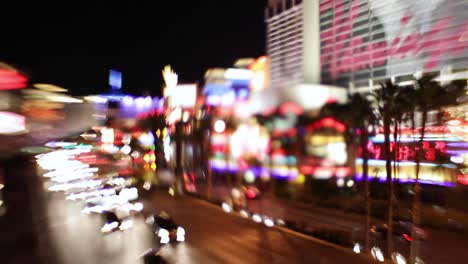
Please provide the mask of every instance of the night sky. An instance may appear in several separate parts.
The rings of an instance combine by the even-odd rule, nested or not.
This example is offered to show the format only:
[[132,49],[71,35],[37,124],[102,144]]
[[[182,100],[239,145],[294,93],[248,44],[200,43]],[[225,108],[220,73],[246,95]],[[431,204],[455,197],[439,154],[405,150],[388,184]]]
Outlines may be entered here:
[[201,81],[205,70],[210,67],[227,67],[232,65],[238,57],[257,57],[265,53],[265,34],[264,11],[267,0],[254,0],[218,1],[204,0],[195,1],[126,1],[122,4],[117,1],[95,1],[91,4],[85,4],[81,1],[64,1],[60,4],[47,4],[43,1],[23,2],[3,8],[0,17],[2,21],[0,45],[0,60],[14,65],[28,73],[33,82],[42,82],[55,84],[68,89],[75,94],[84,94],[108,91],[108,70],[112,68],[123,72],[123,91],[139,95],[146,90],[155,95],[160,94],[162,83],[161,71],[164,65],[171,64],[179,76],[180,82],[188,82]]

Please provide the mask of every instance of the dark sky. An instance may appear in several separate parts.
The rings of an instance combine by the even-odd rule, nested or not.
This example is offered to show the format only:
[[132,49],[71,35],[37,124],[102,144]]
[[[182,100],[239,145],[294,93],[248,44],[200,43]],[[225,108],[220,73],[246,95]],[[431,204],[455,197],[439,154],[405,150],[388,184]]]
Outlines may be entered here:
[[210,0],[194,1],[119,1],[109,2],[100,0],[90,4],[79,1],[64,1],[60,4],[48,4],[43,1],[30,1],[40,3],[27,3],[22,1],[14,6],[3,7],[0,16],[2,22],[0,45],[0,60],[16,65],[30,74],[32,81],[52,83],[67,88],[76,94],[96,93],[108,90],[107,81],[109,68],[122,70],[124,91],[137,94],[147,89],[153,94],[159,94],[162,83],[161,71],[164,65],[171,64],[182,82],[191,82],[201,80],[205,69],[218,66],[225,67],[231,66],[236,59],[242,57],[257,57],[265,53],[265,28],[263,11],[267,1],[258,0],[214,1]]

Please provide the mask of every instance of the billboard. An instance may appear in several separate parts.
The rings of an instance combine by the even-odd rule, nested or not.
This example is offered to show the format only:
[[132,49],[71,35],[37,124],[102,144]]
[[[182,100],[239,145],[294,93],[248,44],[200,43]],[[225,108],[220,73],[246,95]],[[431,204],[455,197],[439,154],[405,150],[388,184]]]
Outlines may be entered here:
[[411,1],[403,0],[320,0],[321,75],[322,83],[348,86],[349,82],[353,82],[358,86],[367,85],[369,79],[389,78],[391,76],[409,75],[419,71],[428,72],[441,70],[448,65],[456,69],[463,69],[468,67],[468,2],[464,0],[415,0]]
[[165,93],[165,97],[169,98],[168,99],[170,109],[171,108],[181,107],[182,108],[193,108],[195,105],[197,97],[197,88],[196,84],[179,84],[173,87],[166,87]]

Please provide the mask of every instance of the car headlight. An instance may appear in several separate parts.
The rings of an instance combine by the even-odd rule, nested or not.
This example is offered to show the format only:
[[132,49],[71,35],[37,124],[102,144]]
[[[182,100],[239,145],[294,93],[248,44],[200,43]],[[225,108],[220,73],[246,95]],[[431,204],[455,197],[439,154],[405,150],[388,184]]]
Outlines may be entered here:
[[101,228],[101,232],[106,233],[111,231],[118,227],[119,224],[116,222],[110,222],[112,223],[107,223]]
[[169,231],[163,228],[160,228],[158,232],[158,236],[161,237],[169,237]]
[[185,229],[181,227],[178,227],[177,230],[177,236],[185,236]]

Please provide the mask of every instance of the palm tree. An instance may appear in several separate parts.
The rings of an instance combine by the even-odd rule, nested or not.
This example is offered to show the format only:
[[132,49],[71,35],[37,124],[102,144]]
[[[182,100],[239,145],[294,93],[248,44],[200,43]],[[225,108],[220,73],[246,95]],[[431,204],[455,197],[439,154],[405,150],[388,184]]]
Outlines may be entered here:
[[[369,154],[367,149],[367,145],[369,138],[369,126],[375,126],[377,119],[370,102],[367,98],[367,94],[357,94],[348,95],[348,104],[340,105],[336,103],[328,104],[322,109],[321,115],[328,115],[333,116],[346,125],[348,129],[345,135],[348,148],[352,148],[355,143],[355,138],[359,136],[359,146],[362,152],[362,157],[363,161],[362,165],[364,189],[365,215],[364,223],[365,237],[365,250],[369,253],[370,243],[370,191],[368,173],[368,164]],[[355,162],[354,158],[350,158],[351,162]],[[349,157],[353,157],[356,155],[349,155]]]
[[164,114],[160,113],[156,113],[152,114],[146,116],[140,120],[139,125],[144,131],[147,131],[152,134],[155,140],[154,145],[155,143],[155,151],[158,163],[158,166],[166,166],[166,164],[164,152],[163,139],[161,135],[163,133],[157,134],[158,129],[161,133],[167,126],[166,122],[166,118]]
[[[421,115],[421,129],[418,148],[416,150],[415,162],[416,162],[415,176],[414,195],[412,214],[413,227],[412,230],[412,237],[416,237],[416,230],[420,224],[421,212],[421,203],[420,199],[421,191],[421,187],[419,181],[420,164],[422,155],[424,155],[422,146],[424,141],[425,131],[427,123],[428,112],[432,110],[439,110],[441,107],[456,104],[459,96],[463,95],[466,84],[464,81],[455,81],[447,85],[443,86],[435,80],[436,74],[429,74],[416,80],[415,86],[418,100],[416,101],[417,107]],[[419,254],[419,241],[416,239],[412,241],[410,259],[413,264]]]
[[377,107],[379,118],[383,122],[384,142],[384,154],[386,162],[386,177],[388,192],[388,205],[387,224],[388,228],[387,237],[387,251],[389,255],[393,250],[393,238],[392,240],[393,229],[394,185],[392,174],[392,163],[393,157],[390,144],[391,127],[396,106],[398,92],[400,88],[394,84],[390,80],[380,84],[381,89],[375,90],[371,95],[374,99]]

